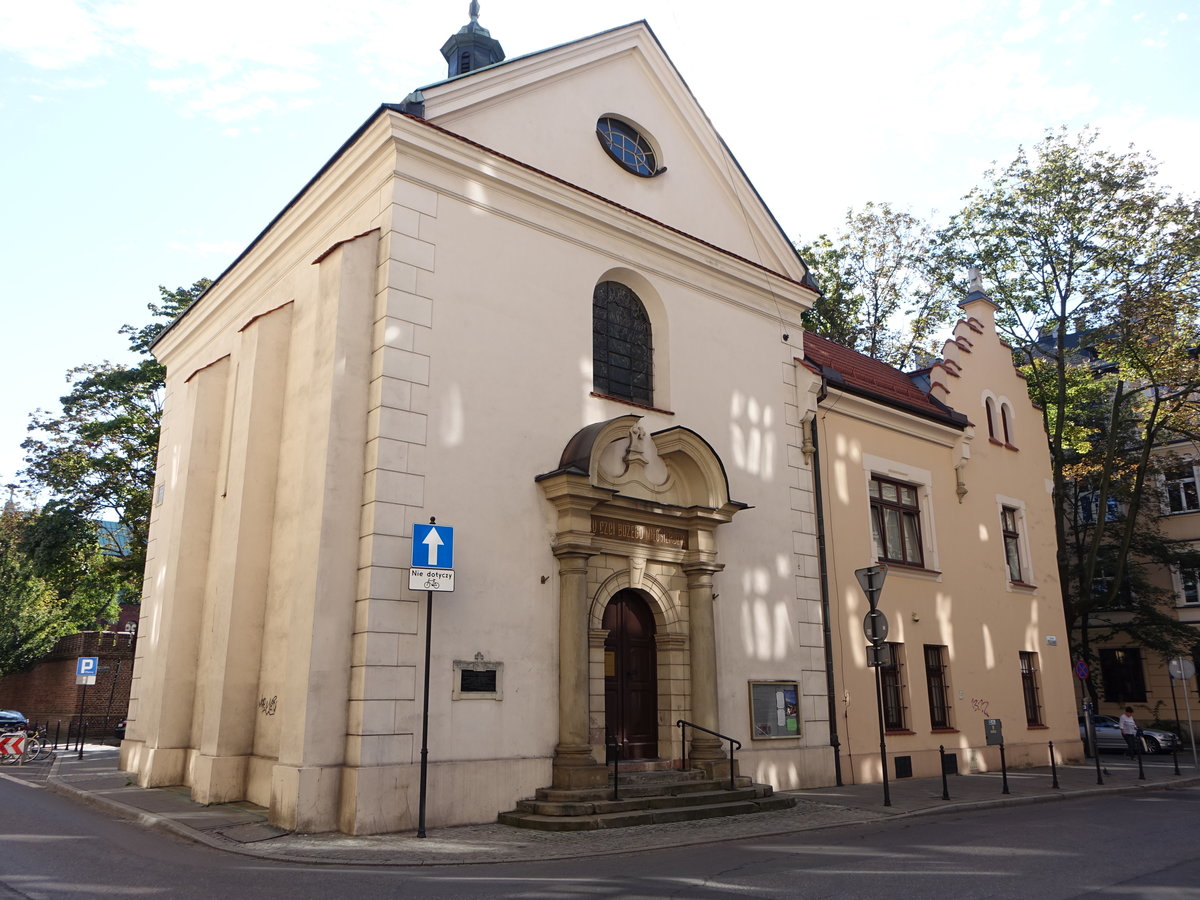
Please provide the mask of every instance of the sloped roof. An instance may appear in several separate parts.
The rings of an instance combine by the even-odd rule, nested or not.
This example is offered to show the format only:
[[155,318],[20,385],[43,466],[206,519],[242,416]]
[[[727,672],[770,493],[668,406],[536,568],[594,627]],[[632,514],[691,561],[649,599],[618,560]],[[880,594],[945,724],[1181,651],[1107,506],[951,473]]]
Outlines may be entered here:
[[[929,395],[915,383],[913,376],[863,354],[807,331],[804,336],[804,362],[822,375],[829,386],[907,412],[961,429],[970,424],[967,417]],[[928,370],[920,370],[916,376]]]

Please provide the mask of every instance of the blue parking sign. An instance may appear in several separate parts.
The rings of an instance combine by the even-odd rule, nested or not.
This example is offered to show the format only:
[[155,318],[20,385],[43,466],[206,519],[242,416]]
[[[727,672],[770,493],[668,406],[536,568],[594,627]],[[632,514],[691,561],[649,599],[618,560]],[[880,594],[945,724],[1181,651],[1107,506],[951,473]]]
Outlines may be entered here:
[[413,529],[411,567],[418,568],[453,569],[453,528],[449,526],[414,524]]
[[77,660],[77,668],[76,673],[77,677],[92,676],[97,675],[99,658],[97,657],[79,657]]

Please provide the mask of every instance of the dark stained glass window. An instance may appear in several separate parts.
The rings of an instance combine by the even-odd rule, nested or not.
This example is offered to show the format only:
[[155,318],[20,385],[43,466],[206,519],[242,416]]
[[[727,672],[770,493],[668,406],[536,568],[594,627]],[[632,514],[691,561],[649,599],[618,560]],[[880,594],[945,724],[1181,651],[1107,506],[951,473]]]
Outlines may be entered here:
[[617,282],[607,281],[597,284],[593,296],[593,385],[596,392],[652,406],[652,347],[649,317],[637,295],[629,287]]

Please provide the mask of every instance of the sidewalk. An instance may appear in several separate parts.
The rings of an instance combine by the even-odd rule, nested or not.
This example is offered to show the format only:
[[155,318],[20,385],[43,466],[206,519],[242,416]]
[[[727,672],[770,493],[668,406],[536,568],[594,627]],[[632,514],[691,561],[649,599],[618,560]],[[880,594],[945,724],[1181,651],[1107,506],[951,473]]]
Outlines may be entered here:
[[271,860],[348,865],[411,866],[511,862],[597,856],[767,836],[927,814],[1052,801],[1101,794],[1200,786],[1200,772],[1181,756],[1178,777],[1169,756],[1143,757],[1146,780],[1139,780],[1137,764],[1115,753],[1101,757],[1103,785],[1098,785],[1095,764],[1058,767],[1059,788],[1054,789],[1050,768],[1017,770],[1008,774],[1009,795],[1004,794],[1000,773],[948,776],[949,801],[943,799],[941,778],[890,781],[890,806],[884,806],[882,784],[855,785],[786,792],[798,800],[794,809],[751,815],[582,833],[543,833],[493,824],[427,828],[427,838],[417,838],[414,832],[358,837],[332,833],[309,835],[290,833],[269,824],[263,808],[244,802],[204,807],[190,800],[186,788],[143,789],[133,784],[129,775],[118,770],[118,750],[97,745],[86,747],[82,761],[73,753],[60,753],[53,762],[0,768],[0,777],[51,789],[150,827],[158,827],[216,848]]

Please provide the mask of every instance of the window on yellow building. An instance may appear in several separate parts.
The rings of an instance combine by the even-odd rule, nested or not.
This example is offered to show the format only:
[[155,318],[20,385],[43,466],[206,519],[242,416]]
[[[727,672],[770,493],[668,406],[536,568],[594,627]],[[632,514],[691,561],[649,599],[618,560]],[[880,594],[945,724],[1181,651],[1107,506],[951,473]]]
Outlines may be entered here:
[[1015,442],[1015,436],[1013,432],[1011,408],[1007,403],[1001,403],[1000,410],[1002,424],[1004,443],[1011,448]]
[[946,658],[948,647],[935,645],[924,645],[924,652],[931,725],[933,729],[952,729],[951,718],[950,688]]
[[1010,581],[1017,582],[1024,582],[1020,547],[1021,537],[1019,527],[1019,514],[1016,508],[1004,506],[1001,511],[1002,529],[1006,561]]
[[918,487],[873,475],[870,482],[871,522],[874,549],[877,559],[887,561],[919,566],[923,565]]
[[1027,724],[1031,726],[1043,725],[1038,680],[1038,653],[1028,652],[1019,652],[1022,688]]
[[901,731],[908,730],[906,707],[904,702],[903,665],[903,645],[898,643],[886,643],[884,660],[880,668],[881,685],[883,697],[884,728],[891,731]]
[[1099,657],[1104,697],[1108,702],[1127,702],[1131,701],[1144,702],[1146,698],[1145,680],[1139,648],[1104,648],[1099,651]]
[[1200,496],[1198,492],[1194,466],[1190,463],[1174,466],[1168,469],[1164,475],[1167,505],[1169,512],[1186,512],[1200,509]]
[[1188,605],[1200,604],[1200,570],[1189,568],[1184,568],[1180,570],[1181,603]]

